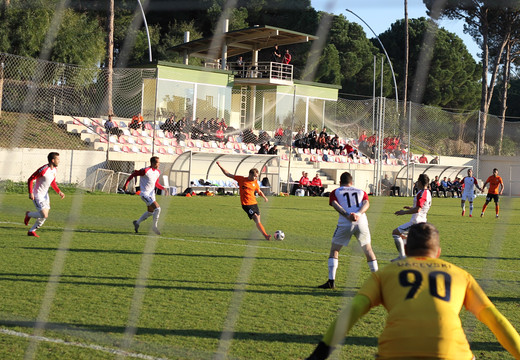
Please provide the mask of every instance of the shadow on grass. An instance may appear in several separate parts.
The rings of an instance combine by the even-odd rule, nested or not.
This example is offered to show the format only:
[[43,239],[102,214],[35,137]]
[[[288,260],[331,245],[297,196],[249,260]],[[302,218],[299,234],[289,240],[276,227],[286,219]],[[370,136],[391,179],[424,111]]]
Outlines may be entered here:
[[[145,253],[131,250],[115,249],[95,249],[89,248],[79,249],[75,248],[65,249],[61,249],[54,247],[21,246],[20,249],[29,250],[39,250],[52,251],[63,250],[75,253],[102,253],[111,254],[134,255],[174,256],[177,257],[198,258],[205,259],[211,258],[216,259],[226,258],[227,259],[251,259],[251,257],[237,255],[209,254],[197,254],[175,253],[156,252],[152,253]],[[269,260],[267,261],[277,260],[303,262],[324,262],[320,259],[313,260],[297,258],[273,257],[258,257],[260,256],[252,258],[258,260]]]
[[[310,296],[353,297],[356,293],[358,289],[348,290],[343,290],[339,288],[335,290],[327,290],[319,289],[314,286],[282,285],[275,286],[271,285],[248,283],[245,292],[251,294]],[[147,289],[174,291],[232,292],[236,291],[235,287],[236,283],[226,282],[217,282],[199,281],[195,282],[186,280],[158,279],[148,279]],[[80,286],[102,286],[118,288],[126,288],[133,289],[135,286],[135,278],[121,277],[95,277],[72,275],[61,275],[58,283],[62,284]],[[9,281],[19,283],[45,283],[49,282],[49,274],[30,274],[0,273],[0,281],[7,282]],[[113,280],[118,282],[88,281],[89,279],[98,280]],[[171,285],[162,285],[151,282],[163,282],[174,283]],[[187,286],[184,284],[195,284],[200,286]],[[267,285],[270,289],[261,289]],[[215,285],[209,288],[208,284]],[[281,290],[271,288],[277,287]],[[221,285],[225,287],[215,287]]]

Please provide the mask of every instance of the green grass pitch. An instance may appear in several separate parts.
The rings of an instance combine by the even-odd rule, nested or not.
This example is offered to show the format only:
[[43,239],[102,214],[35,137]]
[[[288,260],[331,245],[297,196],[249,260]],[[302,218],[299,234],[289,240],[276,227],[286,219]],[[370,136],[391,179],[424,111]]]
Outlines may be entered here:
[[[328,279],[327,262],[330,241],[338,217],[325,198],[271,197],[267,203],[259,199],[263,224],[271,234],[280,229],[286,233],[285,241],[265,242],[241,208],[238,197],[158,197],[162,210],[160,225],[162,236],[149,236],[151,218],[142,223],[140,234],[134,234],[132,223],[146,208],[138,196],[68,193],[64,201],[52,192],[50,217],[39,231],[40,239],[28,237],[23,221],[25,211],[34,209],[26,194],[2,193],[0,197],[0,359],[121,359],[125,358],[168,359],[301,359],[309,355],[341,307],[356,291],[370,273],[356,240],[341,251],[337,279],[338,289],[330,292],[315,287]],[[520,267],[520,200],[502,197],[500,218],[495,220],[493,203],[483,219],[479,217],[484,198],[475,199],[474,218],[462,217],[459,199],[434,199],[428,219],[440,229],[443,258],[471,272],[501,312],[519,329],[520,319],[519,283]],[[390,231],[408,220],[409,216],[396,217],[393,212],[413,202],[411,198],[372,198],[368,215],[374,249],[381,268],[397,255]],[[381,307],[374,309],[354,327],[342,348],[332,356],[338,359],[371,359],[376,352],[377,338],[384,325],[385,311]],[[487,328],[464,310],[461,314],[466,333],[477,359],[511,359]]]

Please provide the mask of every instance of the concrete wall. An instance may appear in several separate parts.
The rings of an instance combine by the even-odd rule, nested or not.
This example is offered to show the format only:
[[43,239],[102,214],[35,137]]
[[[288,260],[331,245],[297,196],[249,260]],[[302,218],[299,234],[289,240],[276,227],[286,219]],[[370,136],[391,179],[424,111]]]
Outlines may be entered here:
[[80,183],[85,179],[88,173],[96,169],[105,163],[106,157],[106,153],[98,151],[70,150],[42,149],[17,148],[15,149],[0,149],[0,180],[27,181],[31,174],[41,166],[47,163],[47,153],[57,150],[60,154],[60,164],[58,168],[57,179],[57,183]]
[[497,168],[499,172],[499,176],[501,176],[504,182],[504,189],[503,196],[520,196],[520,159],[515,157],[491,156],[483,156],[480,158],[479,177],[483,182],[491,175],[494,168]]

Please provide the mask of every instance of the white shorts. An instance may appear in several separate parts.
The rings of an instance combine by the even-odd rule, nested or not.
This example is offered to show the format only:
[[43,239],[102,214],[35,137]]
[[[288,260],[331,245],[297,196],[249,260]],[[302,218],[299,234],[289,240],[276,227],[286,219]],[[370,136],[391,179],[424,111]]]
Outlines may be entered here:
[[474,198],[475,198],[475,194],[473,193],[467,193],[463,192],[461,198],[461,200],[472,202],[473,202]]
[[145,194],[141,193],[140,195],[141,199],[145,202],[147,206],[151,206],[156,200],[154,191],[150,192],[152,193]]
[[427,222],[425,221],[419,220],[421,221],[410,221],[397,227],[397,229],[401,234],[406,236],[411,226],[415,224],[420,223]]
[[33,202],[37,210],[40,211],[44,209],[50,209],[50,199],[48,193],[43,197],[41,199],[40,197],[36,198],[36,196],[33,201]]
[[347,246],[353,234],[357,239],[362,247],[371,243],[371,238],[368,223],[352,223],[351,225],[347,225],[337,226],[332,239],[332,243],[338,245]]

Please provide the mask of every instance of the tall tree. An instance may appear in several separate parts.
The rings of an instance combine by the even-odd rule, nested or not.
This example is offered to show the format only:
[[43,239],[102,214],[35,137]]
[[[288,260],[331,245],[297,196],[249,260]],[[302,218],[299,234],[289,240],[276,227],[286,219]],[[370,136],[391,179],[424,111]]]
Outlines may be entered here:
[[[442,1],[442,10],[439,16],[451,19],[461,19],[465,21],[465,31],[469,33],[477,42],[480,46],[482,60],[480,112],[481,112],[479,148],[479,152],[482,153],[484,149],[487,122],[487,118],[500,63],[507,42],[511,34],[506,32],[503,32],[500,40],[495,44],[496,56],[493,62],[494,66],[490,69],[490,39],[504,12],[509,12],[511,8],[516,8],[520,5],[520,0],[470,0],[466,1],[452,0],[423,0],[430,13],[434,7],[439,5],[438,2]],[[488,81],[488,73],[491,73],[491,77]]]
[[[409,76],[407,80],[415,78],[418,72],[425,69],[418,69],[421,52],[431,50],[431,56],[430,65],[424,86],[424,95],[420,102],[426,104],[455,109],[474,109],[478,108],[479,90],[479,66],[468,51],[463,42],[457,35],[444,29],[436,29],[436,35],[435,40],[431,45],[423,41],[431,28],[437,27],[433,21],[422,18],[408,20],[410,42],[409,55]],[[395,68],[399,69],[404,67],[405,60],[403,54],[406,46],[401,40],[405,35],[406,24],[404,20],[399,20],[391,25],[390,29],[378,36],[387,48]],[[405,85],[405,75],[397,73],[398,88],[404,89],[411,84]],[[410,87],[410,93],[419,91]],[[400,98],[404,98],[404,94],[400,94]]]
[[[373,56],[379,54],[380,52],[367,37],[362,27],[358,24],[347,21],[343,15],[333,17],[331,28],[328,35],[328,43],[333,44],[339,53],[339,58],[341,70],[341,83],[343,92],[366,95],[370,96],[372,94],[373,66]],[[388,66],[386,66],[384,76],[384,96],[390,96],[394,93],[391,74]],[[377,70],[377,77],[380,73],[379,67]]]

